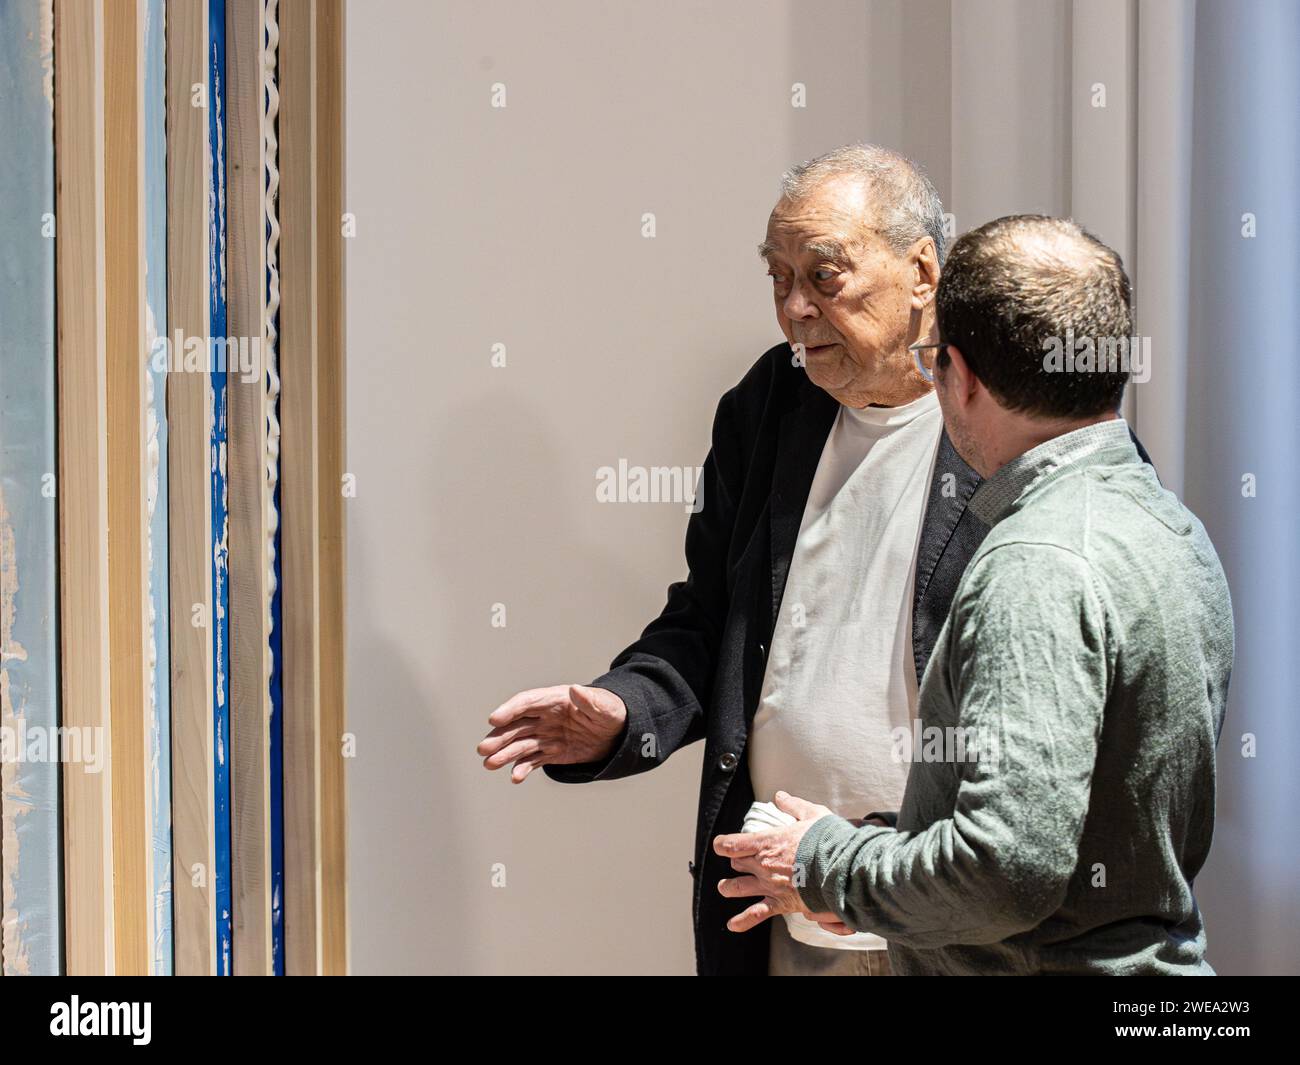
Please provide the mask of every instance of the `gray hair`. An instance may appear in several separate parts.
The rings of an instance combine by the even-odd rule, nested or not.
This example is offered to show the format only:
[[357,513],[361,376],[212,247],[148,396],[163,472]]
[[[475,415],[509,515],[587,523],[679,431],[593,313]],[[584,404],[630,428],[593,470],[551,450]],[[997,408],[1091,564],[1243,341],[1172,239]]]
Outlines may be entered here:
[[802,199],[826,178],[843,175],[858,176],[864,180],[875,208],[875,227],[894,252],[903,253],[919,239],[928,236],[933,240],[938,261],[942,265],[945,255],[944,212],[940,198],[933,184],[918,165],[900,154],[877,145],[860,143],[840,147],[791,168],[781,178],[782,197],[791,200]]

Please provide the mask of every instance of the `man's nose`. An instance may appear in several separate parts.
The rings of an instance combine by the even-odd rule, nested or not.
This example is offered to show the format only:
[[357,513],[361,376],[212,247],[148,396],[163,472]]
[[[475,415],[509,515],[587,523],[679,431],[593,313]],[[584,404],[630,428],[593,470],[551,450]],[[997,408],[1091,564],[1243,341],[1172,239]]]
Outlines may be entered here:
[[818,317],[820,312],[816,304],[809,298],[803,285],[795,282],[783,305],[783,310],[787,318],[791,320],[803,320]]

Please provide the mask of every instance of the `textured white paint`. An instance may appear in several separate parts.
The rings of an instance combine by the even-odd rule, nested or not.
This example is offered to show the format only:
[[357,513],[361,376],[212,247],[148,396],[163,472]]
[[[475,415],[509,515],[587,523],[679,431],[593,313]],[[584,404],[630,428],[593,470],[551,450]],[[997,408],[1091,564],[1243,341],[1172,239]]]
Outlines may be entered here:
[[54,33],[53,0],[42,0],[39,14],[40,22],[40,39],[39,43],[42,71],[42,86],[44,96],[53,115],[54,97],[53,37]]
[[[17,818],[30,809],[30,798],[22,787],[18,772],[17,751],[14,761],[5,760],[0,767],[0,791],[3,795],[3,827],[0,836],[0,870],[3,874],[3,911],[0,918],[3,928],[0,936],[4,949],[4,972],[13,975],[29,975],[30,959],[22,937],[23,923],[15,905],[17,897],[17,876],[20,862]],[[13,736],[22,735],[24,716],[14,705],[7,666],[10,661],[26,661],[26,650],[15,641],[12,634],[18,578],[13,528],[5,505],[3,488],[0,484],[0,724]]]
[[[149,736],[157,737],[159,728],[157,679],[156,672],[158,655],[157,634],[157,612],[154,598],[153,579],[154,546],[152,535],[147,536],[146,598],[148,602],[149,636],[147,647]],[[147,478],[147,522],[150,529],[156,512],[160,483],[160,456],[159,423],[155,406],[155,387],[152,373],[146,365],[146,456]],[[153,742],[150,756],[151,796],[160,795],[160,747]],[[152,307],[146,302],[146,351],[152,353],[158,337],[156,321]],[[161,896],[155,896],[155,907],[159,904]],[[146,262],[146,280],[148,275]]]
[[[278,219],[278,144],[276,126],[279,104],[277,77],[278,40],[278,0],[267,0],[264,14],[267,37],[263,78],[265,106],[263,120],[263,133],[267,174],[264,189],[264,209],[267,226],[266,260],[268,275],[268,296],[264,311],[262,345],[267,393],[267,456],[265,506],[268,568],[264,609],[266,632],[270,635],[272,604],[277,584],[275,569],[275,540],[278,527],[278,511],[275,504],[275,492],[278,481],[280,448],[278,352],[278,336],[276,322],[280,301],[278,250],[280,231]],[[265,702],[268,727],[271,713],[270,680],[273,665],[272,655],[266,655]]]

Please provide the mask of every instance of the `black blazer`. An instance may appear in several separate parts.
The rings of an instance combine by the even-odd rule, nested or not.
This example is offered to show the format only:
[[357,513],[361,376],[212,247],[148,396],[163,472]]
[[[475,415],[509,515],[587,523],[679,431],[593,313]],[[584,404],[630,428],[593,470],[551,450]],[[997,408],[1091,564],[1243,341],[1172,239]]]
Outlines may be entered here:
[[[697,970],[702,975],[766,975],[770,921],[742,935],[726,930],[726,921],[756,900],[725,899],[716,890],[717,881],[732,874],[729,863],[712,852],[711,841],[719,833],[737,832],[754,797],[744,750],[760,694],[768,650],[812,479],[839,405],[834,398],[810,382],[785,342],[768,350],[719,402],[701,480],[702,508],[689,519],[685,544],[688,578],[669,587],[665,609],[592,685],[616,692],[627,703],[628,721],[619,745],[604,763],[544,767],[551,779],[568,783],[615,779],[652,769],[681,747],[703,738],[705,746],[692,873]],[[966,565],[988,530],[966,507],[980,477],[956,454],[945,433],[941,440],[920,537],[913,598],[913,641],[916,673],[919,683]]]

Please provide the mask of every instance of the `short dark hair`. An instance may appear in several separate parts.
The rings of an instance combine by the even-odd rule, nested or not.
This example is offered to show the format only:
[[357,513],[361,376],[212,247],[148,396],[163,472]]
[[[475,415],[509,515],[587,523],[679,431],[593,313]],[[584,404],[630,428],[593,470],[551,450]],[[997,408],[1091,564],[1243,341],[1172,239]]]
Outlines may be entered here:
[[[1117,411],[1128,376],[1129,363],[1100,358],[1091,368],[1058,373],[1047,366],[1044,354],[1072,338],[1091,338],[1094,345],[1132,337],[1131,286],[1119,255],[1074,221],[1038,215],[1016,215],[999,218],[963,235],[950,250],[938,287],[936,305],[940,340],[956,345],[975,374],[1005,408],[1046,417],[1081,418]],[[939,368],[948,365],[946,349],[940,349]]]

